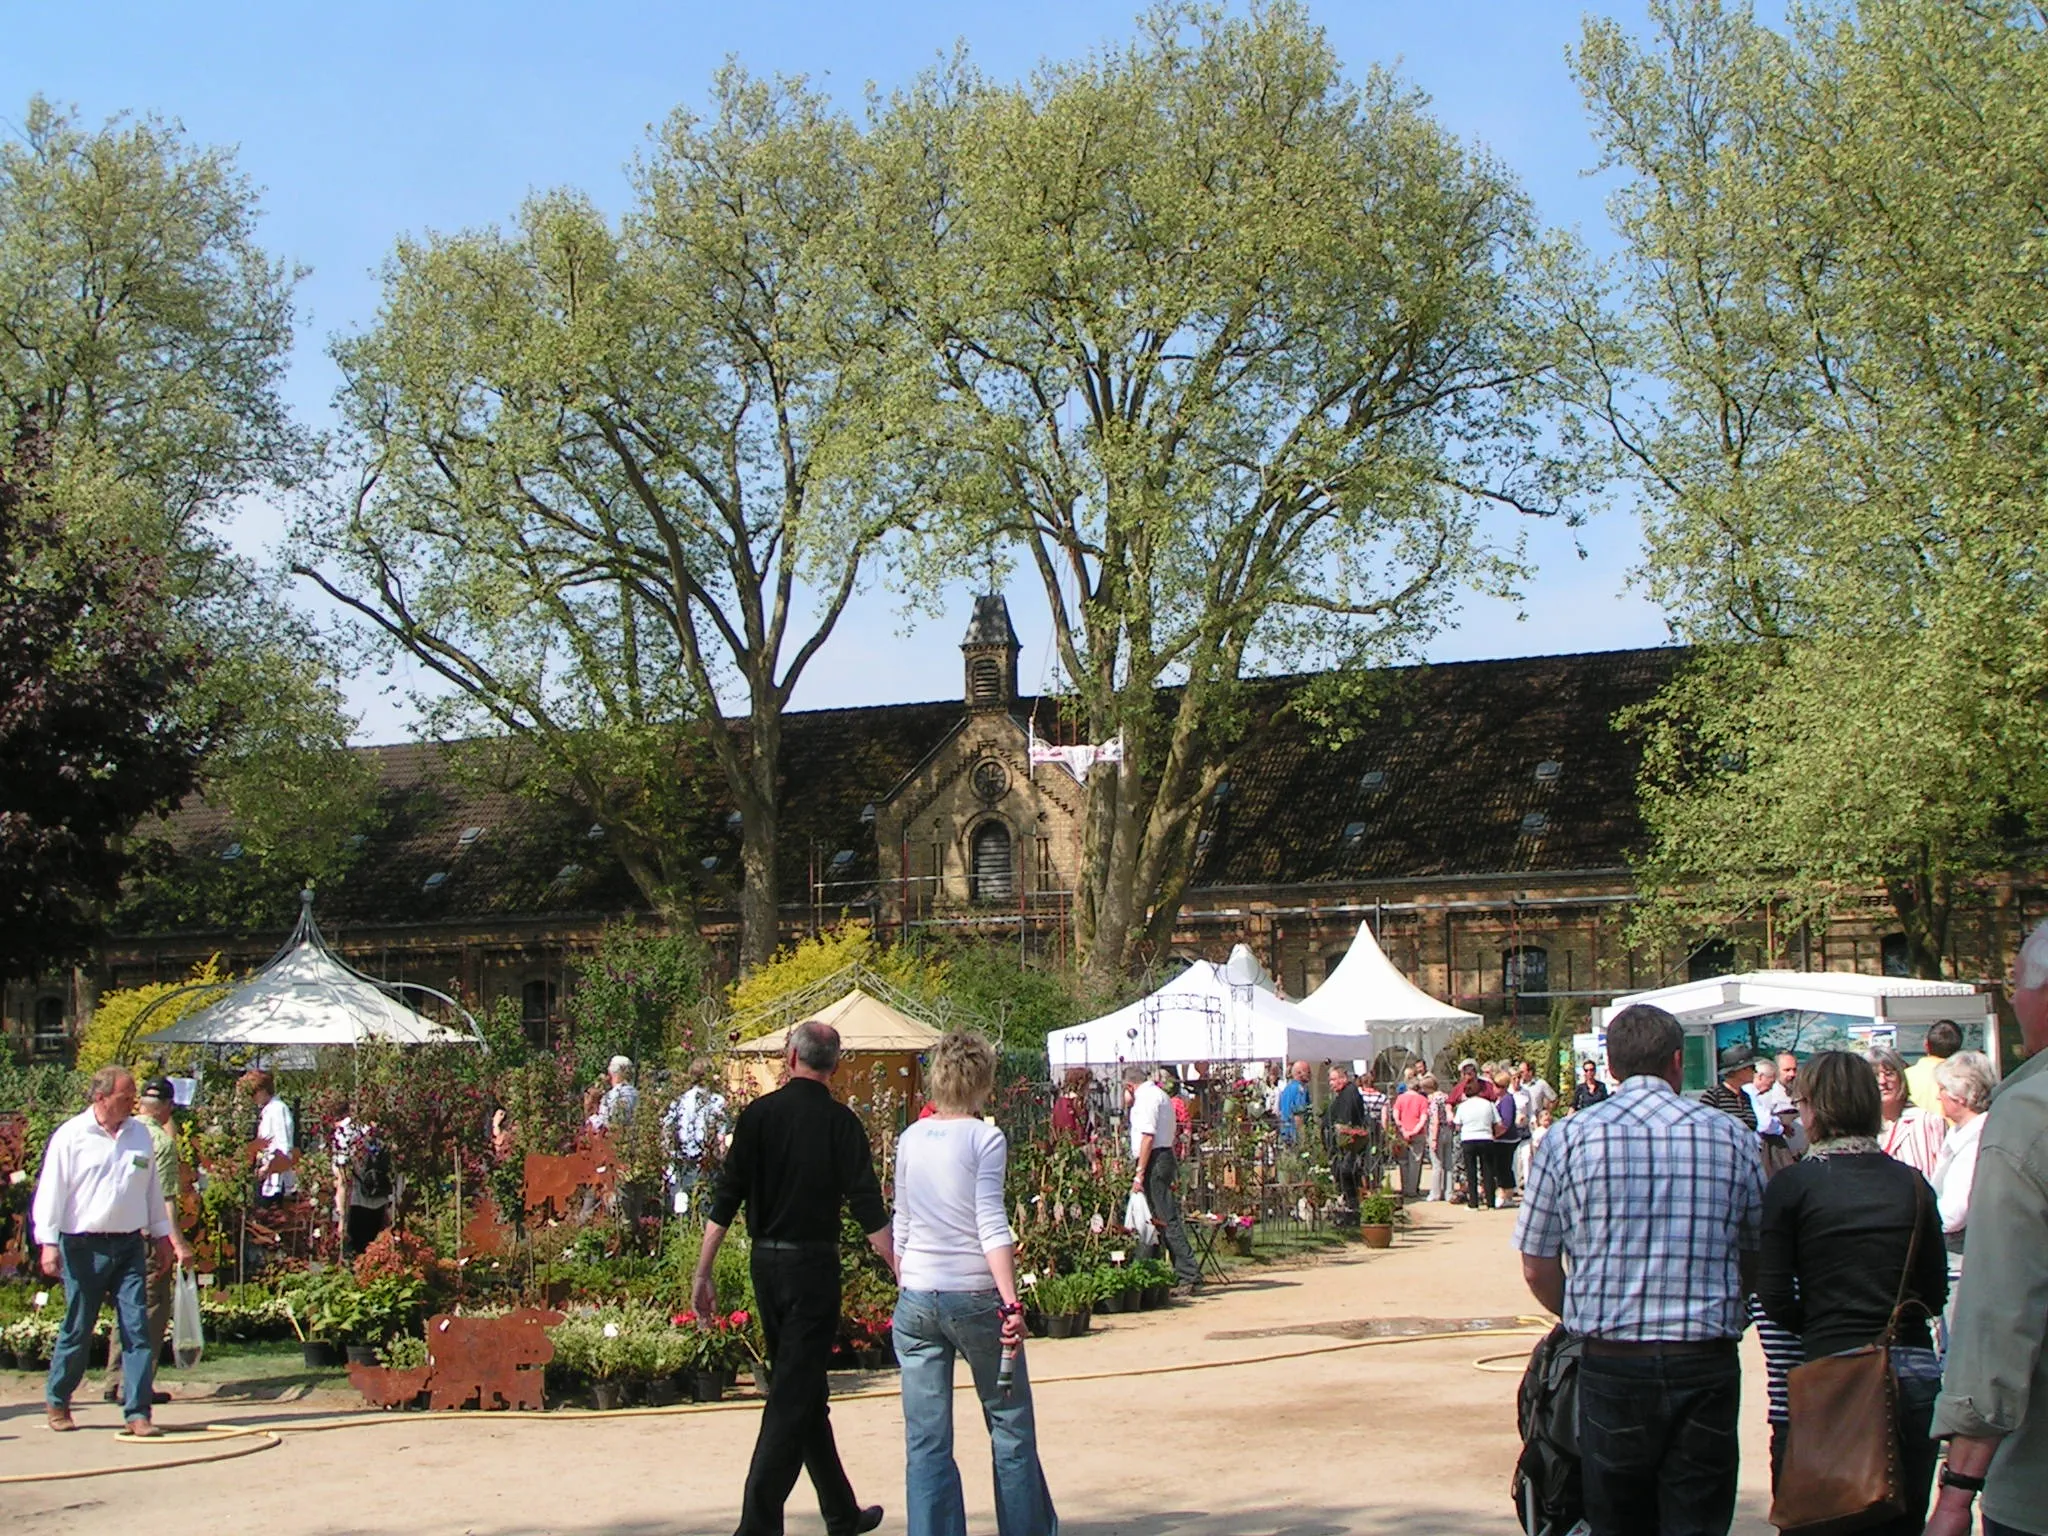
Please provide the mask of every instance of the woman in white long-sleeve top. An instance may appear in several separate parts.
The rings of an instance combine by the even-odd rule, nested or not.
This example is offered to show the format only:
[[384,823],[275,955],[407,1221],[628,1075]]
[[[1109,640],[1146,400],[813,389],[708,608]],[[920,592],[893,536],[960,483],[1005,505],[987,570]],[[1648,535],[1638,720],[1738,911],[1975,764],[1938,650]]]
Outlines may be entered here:
[[[964,1502],[953,1447],[952,1395],[955,1356],[965,1356],[991,1437],[998,1536],[1056,1536],[1058,1523],[1038,1455],[1029,1380],[1022,1348],[1024,1327],[1015,1276],[1014,1243],[1002,1200],[1008,1147],[1002,1132],[979,1116],[993,1089],[996,1055],[986,1040],[965,1032],[945,1035],[931,1053],[927,1082],[935,1113],[911,1126],[899,1140],[896,1163],[894,1237],[901,1270],[893,1336],[901,1370],[901,1402],[906,1434],[906,1486],[909,1536],[967,1536]],[[998,1379],[1004,1347],[1017,1351],[1008,1388]]]

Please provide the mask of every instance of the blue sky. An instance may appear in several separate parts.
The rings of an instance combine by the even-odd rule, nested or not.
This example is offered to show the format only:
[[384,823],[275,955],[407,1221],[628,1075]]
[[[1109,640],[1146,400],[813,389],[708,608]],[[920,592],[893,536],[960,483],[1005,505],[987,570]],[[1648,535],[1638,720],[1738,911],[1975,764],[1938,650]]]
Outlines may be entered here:
[[[305,421],[324,427],[336,376],[324,353],[329,337],[365,325],[375,312],[378,266],[399,234],[499,222],[533,189],[574,185],[616,211],[627,197],[623,165],[674,106],[702,102],[711,72],[730,55],[760,73],[806,74],[856,108],[868,83],[894,87],[964,40],[984,71],[1007,78],[1130,36],[1139,6],[1130,0],[905,0],[891,6],[811,0],[607,5],[445,3],[96,4],[15,8],[0,53],[0,113],[13,125],[32,93],[77,106],[89,122],[128,109],[178,117],[199,142],[231,145],[263,196],[262,237],[273,252],[313,269],[299,291],[299,335],[288,396]],[[1643,27],[1642,0],[1591,7],[1558,0],[1325,0],[1312,11],[1352,73],[1387,63],[1431,95],[1438,117],[1459,136],[1485,144],[1518,174],[1547,222],[1575,228],[1597,249],[1610,245],[1585,112],[1564,60],[1588,10]],[[1657,613],[1622,586],[1640,543],[1631,517],[1609,512],[1579,531],[1524,522],[1537,572],[1521,605],[1474,598],[1428,654],[1443,660],[1660,643],[1666,636]],[[959,687],[957,640],[967,608],[910,627],[887,592],[864,593],[807,675],[796,702],[808,707],[949,696]],[[404,739],[403,674],[353,685],[364,741]],[[1021,580],[1009,592],[1024,645],[1025,687],[1042,685],[1047,624]],[[252,506],[233,531],[251,549],[277,537],[277,513]]]

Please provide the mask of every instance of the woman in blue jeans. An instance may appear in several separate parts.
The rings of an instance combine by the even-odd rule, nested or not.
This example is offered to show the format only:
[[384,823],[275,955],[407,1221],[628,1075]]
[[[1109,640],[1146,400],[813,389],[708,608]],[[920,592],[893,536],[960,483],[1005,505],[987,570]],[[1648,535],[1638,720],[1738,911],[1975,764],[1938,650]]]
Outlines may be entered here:
[[[893,1336],[901,1370],[901,1401],[906,1433],[908,1536],[967,1536],[961,1479],[953,1454],[952,1398],[955,1355],[965,1357],[991,1435],[998,1536],[1056,1536],[1058,1523],[1038,1456],[1014,1265],[1014,1241],[1003,1206],[1007,1145],[1002,1132],[979,1117],[993,1087],[995,1052],[984,1039],[965,1032],[946,1034],[931,1053],[927,1088],[936,1112],[908,1128],[898,1143],[893,1236],[901,1270]],[[998,1381],[1003,1347],[1016,1350],[1012,1382],[1006,1390]]]

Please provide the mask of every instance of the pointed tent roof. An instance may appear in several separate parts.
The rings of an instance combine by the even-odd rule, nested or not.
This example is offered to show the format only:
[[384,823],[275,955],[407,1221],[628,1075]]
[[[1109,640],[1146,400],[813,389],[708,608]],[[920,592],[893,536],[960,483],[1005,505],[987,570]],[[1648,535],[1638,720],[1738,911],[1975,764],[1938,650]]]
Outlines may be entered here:
[[[930,1049],[941,1037],[941,1031],[855,986],[828,1006],[808,1016],[839,1031],[842,1051],[849,1054],[864,1052],[920,1052]],[[797,1022],[733,1046],[734,1054],[779,1056],[787,1049],[788,1037]]]
[[[328,948],[312,916],[312,891],[303,892],[300,919],[289,942],[268,963],[217,1001],[143,1038],[140,1043],[283,1047],[352,1046],[372,1040],[411,1045],[483,1043],[473,1017],[448,995],[414,983],[391,983],[370,978],[347,965]],[[466,1022],[466,1031],[434,1022],[406,1003],[407,992],[440,1001]]]
[[1481,1016],[1433,998],[1409,981],[1383,954],[1369,924],[1361,923],[1355,940],[1334,971],[1298,1007],[1330,1027],[1366,1028],[1387,1036],[1416,1038],[1437,1045],[1456,1031],[1480,1023]]
[[1102,1066],[1124,1061],[1368,1060],[1375,1053],[1371,1034],[1361,1026],[1329,1024],[1279,996],[1253,976],[1264,972],[1247,949],[1221,965],[1198,959],[1146,998],[1094,1020],[1047,1034],[1047,1054],[1055,1072],[1074,1066]]

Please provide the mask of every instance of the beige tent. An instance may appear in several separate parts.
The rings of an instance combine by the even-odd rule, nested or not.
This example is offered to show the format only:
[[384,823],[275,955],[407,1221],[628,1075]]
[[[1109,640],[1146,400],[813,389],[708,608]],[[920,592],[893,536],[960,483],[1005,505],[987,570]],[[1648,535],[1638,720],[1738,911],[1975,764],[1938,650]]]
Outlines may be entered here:
[[[919,1058],[941,1038],[941,1031],[856,986],[827,1006],[806,1016],[836,1028],[842,1041],[842,1061],[832,1086],[841,1100],[868,1100],[884,1092],[899,1096],[902,1105],[913,1114],[923,1101],[923,1074]],[[743,1086],[755,1093],[770,1091],[780,1082],[789,1034],[798,1022],[743,1042],[733,1048],[735,1073],[745,1078]]]

